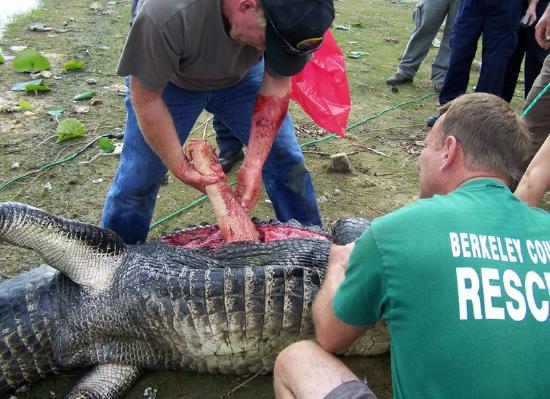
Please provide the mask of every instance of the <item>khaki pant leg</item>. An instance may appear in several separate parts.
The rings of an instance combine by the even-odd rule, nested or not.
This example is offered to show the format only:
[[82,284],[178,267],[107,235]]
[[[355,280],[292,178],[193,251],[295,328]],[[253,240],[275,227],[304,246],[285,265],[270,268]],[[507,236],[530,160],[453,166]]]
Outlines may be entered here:
[[[547,90],[525,117],[525,121],[532,135],[535,147],[534,151],[538,150],[547,137],[550,133],[550,90]],[[545,59],[543,66],[539,75],[535,81],[526,99],[525,107],[526,109],[542,90],[547,86],[550,81],[550,54]]]

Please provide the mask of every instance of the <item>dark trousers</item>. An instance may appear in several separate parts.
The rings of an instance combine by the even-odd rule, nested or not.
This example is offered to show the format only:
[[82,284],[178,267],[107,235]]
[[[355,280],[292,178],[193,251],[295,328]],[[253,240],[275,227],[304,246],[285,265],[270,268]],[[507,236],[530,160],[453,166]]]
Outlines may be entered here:
[[442,105],[465,93],[467,89],[471,67],[477,48],[479,38],[483,34],[482,45],[482,62],[479,80],[476,87],[476,92],[486,92],[501,96],[503,87],[507,64],[516,47],[517,41],[517,33],[521,16],[522,2],[518,0],[461,0],[451,42],[451,51],[448,70],[439,99]]
[[[513,96],[524,56],[525,56],[524,73],[524,94],[526,98],[532,87],[535,80],[540,72],[546,56],[550,54],[550,50],[545,50],[539,46],[535,39],[535,24],[529,27],[519,29],[518,34],[518,43],[515,51],[509,61],[506,72],[502,97],[507,101],[510,102]],[[550,0],[539,0],[536,7],[537,23],[548,5]],[[528,0],[524,0],[522,15],[524,15],[528,5]]]

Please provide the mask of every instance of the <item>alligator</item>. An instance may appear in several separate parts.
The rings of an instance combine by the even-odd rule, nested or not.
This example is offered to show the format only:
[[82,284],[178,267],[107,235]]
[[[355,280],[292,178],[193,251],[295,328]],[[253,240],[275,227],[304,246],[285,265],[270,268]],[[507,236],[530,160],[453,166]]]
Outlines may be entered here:
[[[345,219],[336,223],[331,233],[290,223],[254,221],[262,241],[224,244],[215,225],[193,226],[143,244],[127,245],[113,231],[53,215],[28,205],[0,202],[0,242],[35,250],[45,260],[45,264],[0,283],[0,398],[22,385],[39,380],[53,373],[64,374],[78,370],[88,370],[68,394],[67,398],[118,398],[147,370],[186,370],[212,373],[253,374],[271,371],[276,355],[291,342],[314,337],[310,307],[323,279],[331,243],[343,244],[354,241],[368,225],[368,221],[360,219]],[[348,355],[373,355],[386,352],[390,346],[386,326],[377,322],[347,351]]]

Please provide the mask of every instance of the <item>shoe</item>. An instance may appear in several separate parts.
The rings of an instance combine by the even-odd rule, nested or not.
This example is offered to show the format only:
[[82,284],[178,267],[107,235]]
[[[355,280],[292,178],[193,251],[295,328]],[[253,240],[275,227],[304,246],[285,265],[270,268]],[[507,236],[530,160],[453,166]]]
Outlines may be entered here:
[[226,174],[230,172],[235,165],[235,164],[244,159],[244,154],[242,148],[237,152],[232,152],[232,151],[224,153],[220,153],[219,157],[219,161],[221,165],[223,170]]
[[428,127],[433,127],[440,115],[433,115],[427,119],[426,123]]
[[393,75],[386,79],[386,84],[394,86],[394,85],[398,85],[402,84],[411,83],[413,82],[413,78],[406,77],[398,73],[396,73]]

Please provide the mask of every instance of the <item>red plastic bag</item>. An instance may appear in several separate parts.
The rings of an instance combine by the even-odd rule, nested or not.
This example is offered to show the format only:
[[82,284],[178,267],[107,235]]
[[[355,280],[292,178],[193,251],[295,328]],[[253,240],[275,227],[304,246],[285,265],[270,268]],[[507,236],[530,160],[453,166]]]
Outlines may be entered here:
[[330,132],[343,136],[346,128],[351,105],[349,89],[345,67],[344,56],[337,44],[331,32],[327,31],[324,36],[322,46],[313,55],[313,59],[307,63],[303,70],[292,78],[292,88],[290,97],[297,102],[308,115],[320,126]]

